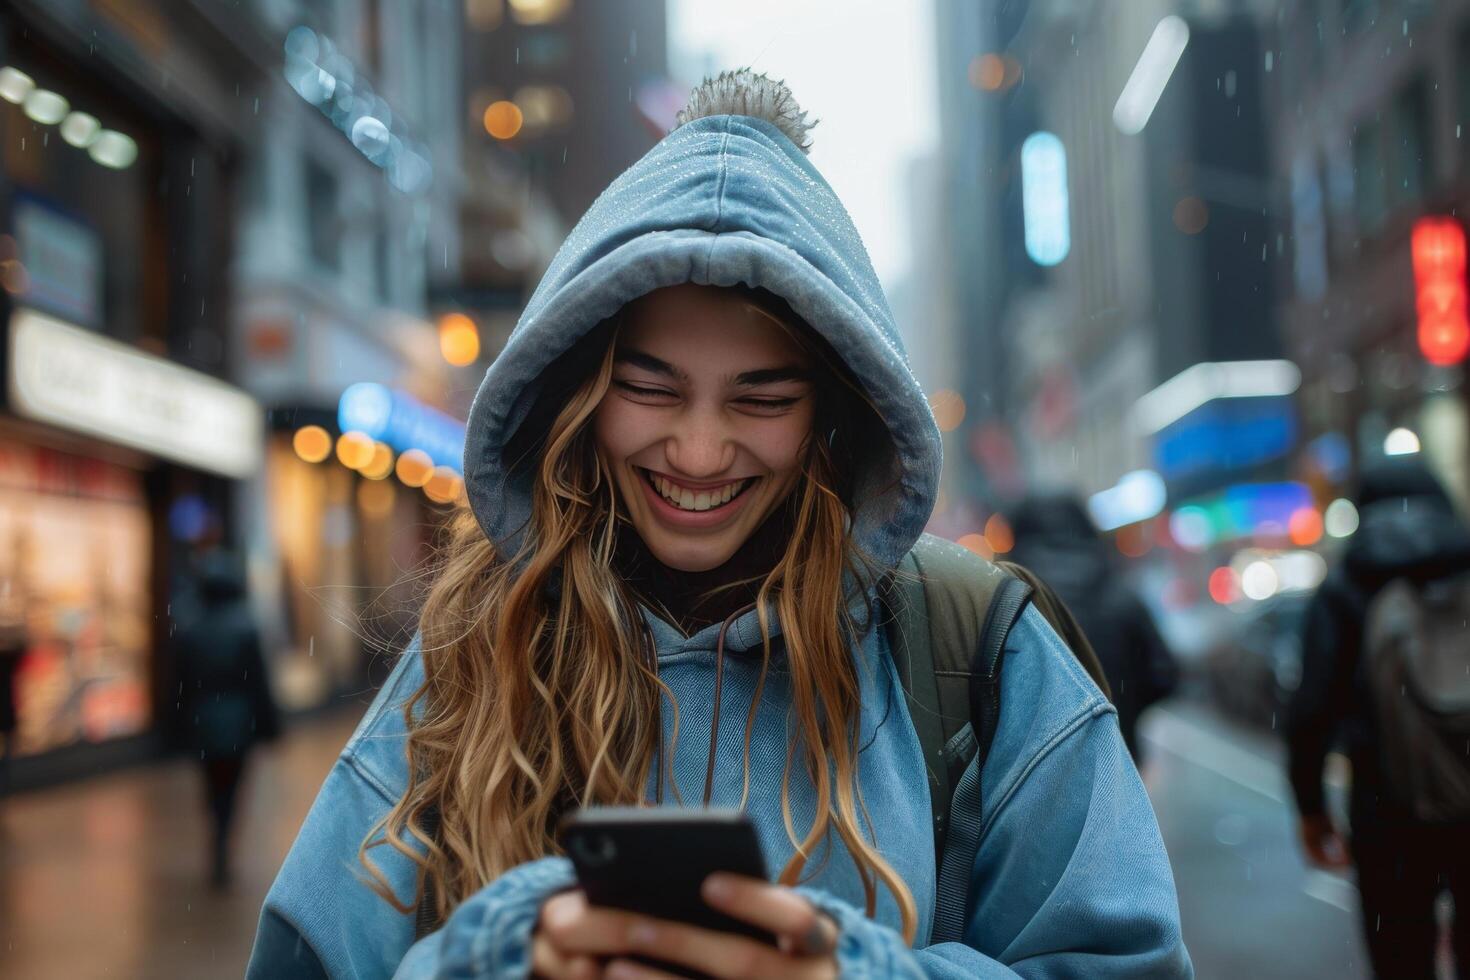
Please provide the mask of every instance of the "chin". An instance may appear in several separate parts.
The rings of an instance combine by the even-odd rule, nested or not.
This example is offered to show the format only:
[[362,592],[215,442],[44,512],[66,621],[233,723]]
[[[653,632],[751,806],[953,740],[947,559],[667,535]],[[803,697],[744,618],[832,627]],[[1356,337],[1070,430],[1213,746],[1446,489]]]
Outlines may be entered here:
[[674,542],[661,541],[649,542],[645,538],[645,543],[653,556],[662,564],[677,571],[693,573],[710,571],[726,563],[738,549],[714,543]]

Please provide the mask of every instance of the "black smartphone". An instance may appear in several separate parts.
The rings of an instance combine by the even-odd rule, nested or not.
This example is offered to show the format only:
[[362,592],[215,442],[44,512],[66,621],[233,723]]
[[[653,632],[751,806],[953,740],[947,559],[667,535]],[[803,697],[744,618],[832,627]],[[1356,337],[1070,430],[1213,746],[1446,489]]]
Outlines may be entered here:
[[612,907],[709,929],[740,934],[775,945],[773,934],[708,907],[700,893],[701,883],[713,872],[726,872],[767,880],[765,863],[755,829],[746,816],[736,810],[616,807],[579,809],[561,823],[559,839],[573,865],[590,904]]

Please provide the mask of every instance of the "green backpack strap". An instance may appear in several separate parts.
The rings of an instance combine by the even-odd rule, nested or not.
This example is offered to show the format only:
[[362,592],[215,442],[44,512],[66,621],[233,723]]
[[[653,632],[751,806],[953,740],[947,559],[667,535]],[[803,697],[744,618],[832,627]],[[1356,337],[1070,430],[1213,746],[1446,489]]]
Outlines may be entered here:
[[[977,730],[987,743],[998,715],[998,685],[982,693],[996,701],[984,714],[991,728],[984,732],[972,725],[971,677],[997,594],[1014,578],[959,545],[925,534],[901,562],[884,589],[890,646],[924,757],[928,776],[937,855],[942,854],[948,835],[951,799],[959,776],[978,749]],[[995,671],[1012,619],[990,635]]]
[[1065,605],[1045,583],[1022,567],[1009,563],[993,564],[955,544],[926,534],[919,539],[884,586],[889,643],[925,760],[929,783],[937,865],[936,904],[932,942],[961,938],[970,874],[978,843],[981,796],[980,777],[1000,719],[1002,666],[1009,633],[1028,605],[1036,605],[1104,693],[1108,691],[1098,658]]

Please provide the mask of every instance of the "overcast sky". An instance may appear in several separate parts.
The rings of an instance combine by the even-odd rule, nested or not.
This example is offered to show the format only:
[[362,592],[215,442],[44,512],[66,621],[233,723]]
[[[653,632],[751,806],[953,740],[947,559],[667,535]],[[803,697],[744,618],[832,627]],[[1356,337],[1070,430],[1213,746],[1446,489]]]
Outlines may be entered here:
[[921,0],[743,0],[727,3],[710,0],[669,0],[669,59],[675,81],[692,85],[707,71],[746,66],[786,80],[803,109],[821,121],[813,132],[812,159],[850,211],[886,290],[903,280],[911,260],[905,177],[908,161],[931,151],[938,142],[932,3]]

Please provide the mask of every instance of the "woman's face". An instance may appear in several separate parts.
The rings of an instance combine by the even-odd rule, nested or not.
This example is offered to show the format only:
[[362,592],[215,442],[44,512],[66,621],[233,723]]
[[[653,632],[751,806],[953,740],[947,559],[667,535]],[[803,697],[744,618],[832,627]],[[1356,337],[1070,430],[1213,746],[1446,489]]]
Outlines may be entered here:
[[752,308],[741,295],[714,287],[685,285],[658,290],[635,302],[620,332],[610,387],[596,410],[593,425],[597,451],[614,479],[619,498],[639,536],[658,560],[676,571],[707,571],[726,562],[786,497],[800,477],[800,464],[815,413],[810,361],[783,328]]

